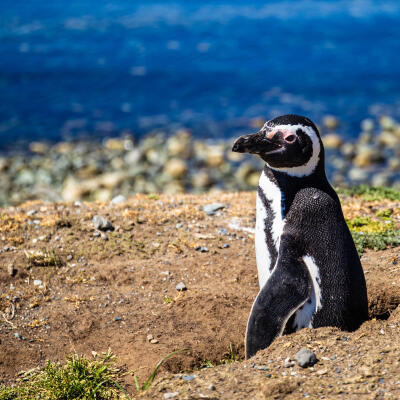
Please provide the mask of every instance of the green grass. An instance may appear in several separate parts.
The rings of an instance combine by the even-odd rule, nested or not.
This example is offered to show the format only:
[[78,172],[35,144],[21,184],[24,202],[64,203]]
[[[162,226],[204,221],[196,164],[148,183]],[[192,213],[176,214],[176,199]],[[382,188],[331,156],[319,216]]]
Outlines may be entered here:
[[351,231],[358,253],[362,254],[365,250],[367,248],[375,250],[383,250],[390,246],[400,246],[400,230],[390,230],[380,233],[368,233]]
[[237,351],[234,351],[234,349],[232,343],[229,346],[228,352],[227,353],[221,361],[220,359],[220,364],[229,364],[241,360],[241,358]]
[[[374,218],[360,216],[356,217],[351,220],[346,220],[354,240],[359,255],[364,252],[366,248],[377,250],[383,250],[390,246],[400,246],[400,230],[395,228],[392,218],[393,209],[382,209],[375,214],[378,219]],[[350,189],[336,188],[338,194],[348,196],[359,196],[366,201],[379,201],[385,199],[393,201],[400,201],[400,191],[393,188],[383,187],[373,187],[365,185],[361,185]]]
[[214,368],[215,366],[210,360],[206,359],[203,361],[202,361],[199,367],[200,370],[208,368]]
[[373,187],[365,185],[362,185],[347,189],[341,188],[337,188],[336,190],[338,194],[350,196],[361,196],[364,200],[369,201],[374,201],[379,200],[386,199],[394,201],[400,201],[400,191],[393,188],[383,187]]
[[225,353],[223,358],[215,363],[215,364],[211,361],[208,359],[204,359],[206,360],[202,361],[199,367],[200,370],[208,368],[213,368],[217,365],[222,365],[229,364],[234,362],[241,361],[241,358],[238,352],[234,350],[234,347],[232,343],[229,346],[227,353]]
[[42,369],[35,369],[22,373],[18,381],[17,386],[13,387],[0,386],[0,400],[70,400],[74,399],[89,400],[101,400],[130,399],[120,384],[121,379],[125,374],[115,367],[115,359],[111,352],[107,352],[93,361],[79,356],[75,354],[67,357],[67,361],[63,366],[58,363],[48,362],[46,366]]
[[373,219],[369,217],[358,216],[350,220],[346,220],[348,226],[353,237],[358,253],[361,254],[368,248],[375,250],[383,250],[390,246],[396,246],[400,245],[400,230],[394,228],[393,222],[390,218],[392,211],[390,210],[383,210],[377,213],[378,219]]
[[164,362],[174,355],[185,351],[190,351],[191,349],[186,348],[184,349],[180,349],[170,353],[161,359],[157,364],[147,380],[141,386],[139,383],[136,375],[134,375],[134,379],[137,391],[142,392],[148,389],[152,383],[158,371],[158,370]]

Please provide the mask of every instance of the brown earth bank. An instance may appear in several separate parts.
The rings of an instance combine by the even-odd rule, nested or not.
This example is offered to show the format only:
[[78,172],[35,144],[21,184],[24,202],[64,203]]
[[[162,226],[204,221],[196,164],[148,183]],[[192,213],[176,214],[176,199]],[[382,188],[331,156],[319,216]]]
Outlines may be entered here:
[[[63,361],[66,355],[75,352],[91,357],[110,348],[118,358],[118,365],[127,370],[125,383],[130,396],[143,398],[210,399],[274,398],[278,399],[323,398],[363,399],[400,398],[400,258],[397,247],[379,251],[367,250],[361,258],[367,280],[371,318],[354,333],[342,332],[333,328],[307,329],[279,338],[268,348],[247,361],[236,361],[244,358],[244,335],[249,310],[258,290],[254,251],[255,193],[242,192],[201,195],[137,195],[120,204],[100,203],[28,203],[0,211],[0,312],[0,382],[11,385],[20,371],[44,365],[46,360]],[[344,197],[342,201],[346,217],[375,215],[378,210],[393,209],[393,221],[397,227],[400,221],[399,204],[388,200],[369,202],[353,197]],[[162,367],[155,381],[148,391],[137,394],[131,373],[143,383],[159,360],[172,351],[185,348],[191,349],[170,358]],[[312,349],[319,361],[312,367],[304,369],[288,362],[303,347]],[[115,229],[105,232],[97,231],[91,219],[97,214],[110,221]],[[218,202],[226,206],[210,216],[201,207]],[[188,290],[178,291],[175,286],[182,282]]]

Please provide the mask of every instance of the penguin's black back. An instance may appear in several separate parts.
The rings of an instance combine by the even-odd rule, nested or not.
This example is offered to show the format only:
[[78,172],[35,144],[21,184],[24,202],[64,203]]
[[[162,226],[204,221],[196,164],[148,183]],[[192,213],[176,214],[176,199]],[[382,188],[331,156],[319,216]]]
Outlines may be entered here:
[[338,197],[327,181],[316,185],[295,188],[284,193],[290,202],[286,216],[284,232],[293,236],[299,248],[299,253],[311,256],[314,260],[319,272],[322,301],[322,306],[313,317],[313,327],[330,326],[336,326],[345,330],[356,330],[368,317],[368,306],[365,280],[358,254],[351,235],[344,218]]

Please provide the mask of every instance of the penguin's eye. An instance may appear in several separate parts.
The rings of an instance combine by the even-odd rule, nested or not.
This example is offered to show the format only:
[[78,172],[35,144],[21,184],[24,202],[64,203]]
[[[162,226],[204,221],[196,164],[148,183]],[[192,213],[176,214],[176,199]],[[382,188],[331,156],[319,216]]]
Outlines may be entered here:
[[293,143],[295,141],[296,137],[294,134],[290,134],[284,138],[285,142],[289,143]]

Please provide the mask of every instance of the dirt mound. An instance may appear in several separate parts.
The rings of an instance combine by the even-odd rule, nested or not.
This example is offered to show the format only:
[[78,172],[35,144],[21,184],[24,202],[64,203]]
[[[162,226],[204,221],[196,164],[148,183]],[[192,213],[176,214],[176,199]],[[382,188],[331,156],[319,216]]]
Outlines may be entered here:
[[[0,227],[2,246],[0,276],[1,286],[0,307],[0,380],[4,383],[13,382],[18,371],[44,364],[47,359],[64,360],[66,354],[74,351],[88,356],[111,348],[121,365],[137,374],[140,382],[147,378],[159,359],[174,350],[186,348],[192,349],[168,360],[160,370],[160,375],[144,397],[161,399],[166,392],[180,392],[175,398],[278,398],[297,399],[301,397],[321,398],[335,396],[348,399],[350,393],[362,398],[385,395],[400,398],[400,382],[396,376],[400,358],[399,342],[400,316],[400,268],[398,250],[368,251],[362,257],[369,293],[370,319],[358,331],[350,333],[331,328],[304,330],[278,339],[268,348],[246,362],[230,362],[244,357],[244,333],[250,308],[258,290],[255,262],[253,229],[255,216],[255,195],[250,193],[197,196],[136,196],[117,206],[95,203],[71,205],[31,203],[6,210],[0,216]],[[313,368],[284,367],[284,360],[295,355],[301,347],[309,347],[320,359]],[[345,201],[345,213],[356,214],[355,210],[373,213],[376,209],[350,198]],[[106,218],[114,225],[115,230],[99,233],[93,226],[92,217],[97,214]],[[211,216],[202,211],[202,205],[223,202],[226,207]],[[129,393],[135,394],[132,376],[126,380]],[[175,286],[182,282],[188,290],[178,291]]]

